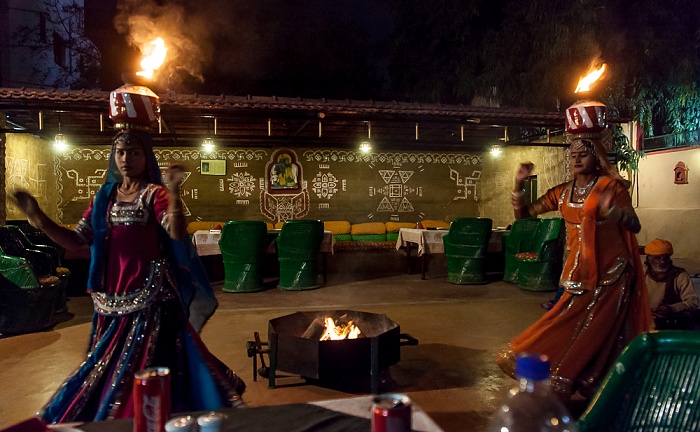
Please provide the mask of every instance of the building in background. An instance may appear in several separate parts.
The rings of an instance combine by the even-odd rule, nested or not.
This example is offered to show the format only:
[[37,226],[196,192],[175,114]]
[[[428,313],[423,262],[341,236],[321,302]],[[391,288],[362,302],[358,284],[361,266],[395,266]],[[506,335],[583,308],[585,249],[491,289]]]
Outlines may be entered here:
[[23,87],[53,89],[97,88],[101,53],[85,35],[84,26],[84,8],[82,0],[8,0],[0,3],[0,87]]

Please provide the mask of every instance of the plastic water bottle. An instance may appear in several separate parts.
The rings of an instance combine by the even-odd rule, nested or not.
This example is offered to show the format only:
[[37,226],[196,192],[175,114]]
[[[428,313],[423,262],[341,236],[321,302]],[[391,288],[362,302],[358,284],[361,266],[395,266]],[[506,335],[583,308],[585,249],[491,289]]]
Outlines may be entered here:
[[546,356],[530,355],[520,355],[516,360],[515,374],[519,381],[519,386],[511,391],[511,395],[504,405],[499,408],[493,418],[489,430],[491,432],[578,432],[578,428],[567,409],[550,388],[549,379],[550,364]]

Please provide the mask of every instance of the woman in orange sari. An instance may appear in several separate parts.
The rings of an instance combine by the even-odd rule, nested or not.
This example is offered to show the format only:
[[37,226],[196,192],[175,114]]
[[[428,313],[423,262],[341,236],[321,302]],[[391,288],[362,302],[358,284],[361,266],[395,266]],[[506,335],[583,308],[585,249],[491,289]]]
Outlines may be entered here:
[[497,362],[506,373],[513,376],[515,356],[521,353],[546,354],[551,361],[551,382],[553,389],[565,400],[577,391],[586,396],[590,396],[622,350],[634,337],[650,329],[651,321],[648,297],[635,234],[640,231],[640,224],[632,205],[626,183],[607,160],[605,151],[599,140],[579,137],[572,141],[570,148],[571,157],[570,164],[575,179],[550,189],[534,203],[525,205],[523,183],[533,169],[533,164],[521,164],[516,174],[513,204],[516,218],[534,217],[540,214],[559,210],[566,223],[567,238],[563,270],[560,283],[566,291],[553,308],[516,338],[498,355]]

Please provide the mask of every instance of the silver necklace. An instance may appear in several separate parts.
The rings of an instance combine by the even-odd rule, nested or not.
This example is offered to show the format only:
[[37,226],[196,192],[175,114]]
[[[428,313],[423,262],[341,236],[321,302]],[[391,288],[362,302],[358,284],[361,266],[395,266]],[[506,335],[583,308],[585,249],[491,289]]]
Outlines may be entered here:
[[593,184],[597,181],[598,177],[593,178],[588,184],[582,187],[574,185],[574,187],[575,191],[578,196],[586,196],[589,191],[589,190]]

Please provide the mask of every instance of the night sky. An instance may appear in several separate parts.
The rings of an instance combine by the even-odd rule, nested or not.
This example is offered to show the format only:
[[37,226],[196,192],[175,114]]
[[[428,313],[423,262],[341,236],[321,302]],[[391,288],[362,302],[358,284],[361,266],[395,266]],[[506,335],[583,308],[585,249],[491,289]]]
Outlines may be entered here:
[[[389,13],[383,2],[367,0],[339,1],[317,0],[280,0],[234,1],[221,0],[165,2],[144,1],[88,0],[86,4],[86,25],[88,33],[103,54],[101,86],[105,91],[122,85],[121,73],[138,71],[141,55],[134,45],[140,45],[160,34],[170,48],[165,66],[158,74],[158,85],[180,93],[297,96],[312,98],[371,99],[385,91],[388,54],[387,39],[391,30]],[[116,29],[108,33],[104,29]]]
[[674,99],[665,93],[700,83],[700,0],[661,1],[589,0],[578,2],[540,0],[300,0],[86,0],[86,32],[102,53],[101,89],[110,90],[120,86],[122,73],[138,71],[141,55],[136,47],[142,47],[159,35],[169,47],[166,63],[157,73],[155,87],[183,94],[192,93],[367,100],[391,100],[471,104],[477,94],[505,106],[559,110],[573,101],[577,79],[597,63],[608,62],[610,67],[596,89],[600,96],[608,95],[622,117],[635,115],[635,109],[645,103],[653,112],[670,112],[669,107],[655,107],[656,101]]

